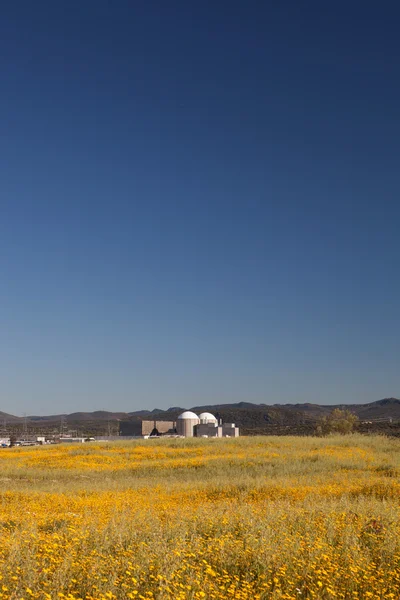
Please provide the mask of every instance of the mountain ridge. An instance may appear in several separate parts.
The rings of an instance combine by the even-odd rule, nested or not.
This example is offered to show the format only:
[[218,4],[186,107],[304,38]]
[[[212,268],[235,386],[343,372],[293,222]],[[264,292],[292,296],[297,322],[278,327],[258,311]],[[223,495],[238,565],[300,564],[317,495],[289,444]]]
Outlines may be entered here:
[[191,410],[198,413],[202,412],[239,411],[275,411],[303,413],[317,417],[328,413],[337,408],[350,410],[359,416],[391,412],[395,414],[386,415],[400,418],[400,398],[390,397],[367,403],[354,404],[344,403],[327,405],[311,403],[302,403],[270,404],[262,403],[258,404],[249,402],[207,404],[188,407],[171,407],[167,409],[160,409],[156,408],[151,410],[145,409],[128,412],[99,410],[93,411],[79,411],[71,413],[61,413],[49,415],[31,415],[24,417],[13,415],[0,411],[0,419],[19,422],[25,419],[29,422],[58,421],[62,419],[76,421],[111,420],[135,418],[151,418],[156,416],[179,413],[185,410]]

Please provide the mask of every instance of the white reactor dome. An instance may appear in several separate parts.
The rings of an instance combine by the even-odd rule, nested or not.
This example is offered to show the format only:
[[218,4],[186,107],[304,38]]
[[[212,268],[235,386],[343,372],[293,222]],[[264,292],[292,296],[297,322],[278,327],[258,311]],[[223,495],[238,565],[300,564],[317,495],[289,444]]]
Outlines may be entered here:
[[178,419],[193,419],[198,420],[199,418],[194,412],[188,411],[184,411],[180,416],[179,414]]
[[217,420],[215,416],[208,412],[204,412],[199,415],[199,418],[202,423],[217,423]]

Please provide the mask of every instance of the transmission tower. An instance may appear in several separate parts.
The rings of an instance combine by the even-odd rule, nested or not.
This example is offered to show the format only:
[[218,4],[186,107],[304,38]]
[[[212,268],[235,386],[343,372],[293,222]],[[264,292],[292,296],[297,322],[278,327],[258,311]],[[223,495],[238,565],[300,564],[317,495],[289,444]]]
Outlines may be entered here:
[[61,416],[60,425],[60,436],[62,436],[66,434],[67,432],[67,421],[65,416]]
[[28,433],[28,429],[27,418],[26,413],[24,413],[23,428],[23,438],[26,439]]

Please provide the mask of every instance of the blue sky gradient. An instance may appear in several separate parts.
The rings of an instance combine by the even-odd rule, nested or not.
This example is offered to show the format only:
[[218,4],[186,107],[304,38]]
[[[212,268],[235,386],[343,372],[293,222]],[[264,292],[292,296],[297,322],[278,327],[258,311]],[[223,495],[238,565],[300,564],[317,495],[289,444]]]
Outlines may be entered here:
[[100,409],[121,410],[228,402],[365,402],[400,394],[399,241],[400,207],[400,70],[399,9],[395,4],[295,2],[108,2],[20,1],[0,7],[1,127],[0,162],[0,410],[17,414],[40,414]]

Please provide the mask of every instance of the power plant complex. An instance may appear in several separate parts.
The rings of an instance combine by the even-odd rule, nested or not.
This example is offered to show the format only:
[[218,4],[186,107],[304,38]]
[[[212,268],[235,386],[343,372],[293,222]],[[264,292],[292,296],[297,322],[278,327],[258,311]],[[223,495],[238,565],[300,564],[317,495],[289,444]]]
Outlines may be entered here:
[[194,412],[186,411],[177,417],[176,428],[177,434],[186,437],[239,437],[239,430],[234,423],[225,423],[219,422],[215,416],[207,412],[201,413],[198,417]]
[[120,436],[141,437],[175,435],[185,437],[213,437],[217,438],[228,437],[239,437],[239,428],[233,423],[222,423],[222,420],[207,412],[203,412],[199,416],[191,411],[185,411],[177,417],[176,421],[152,420],[130,421],[120,421]]

